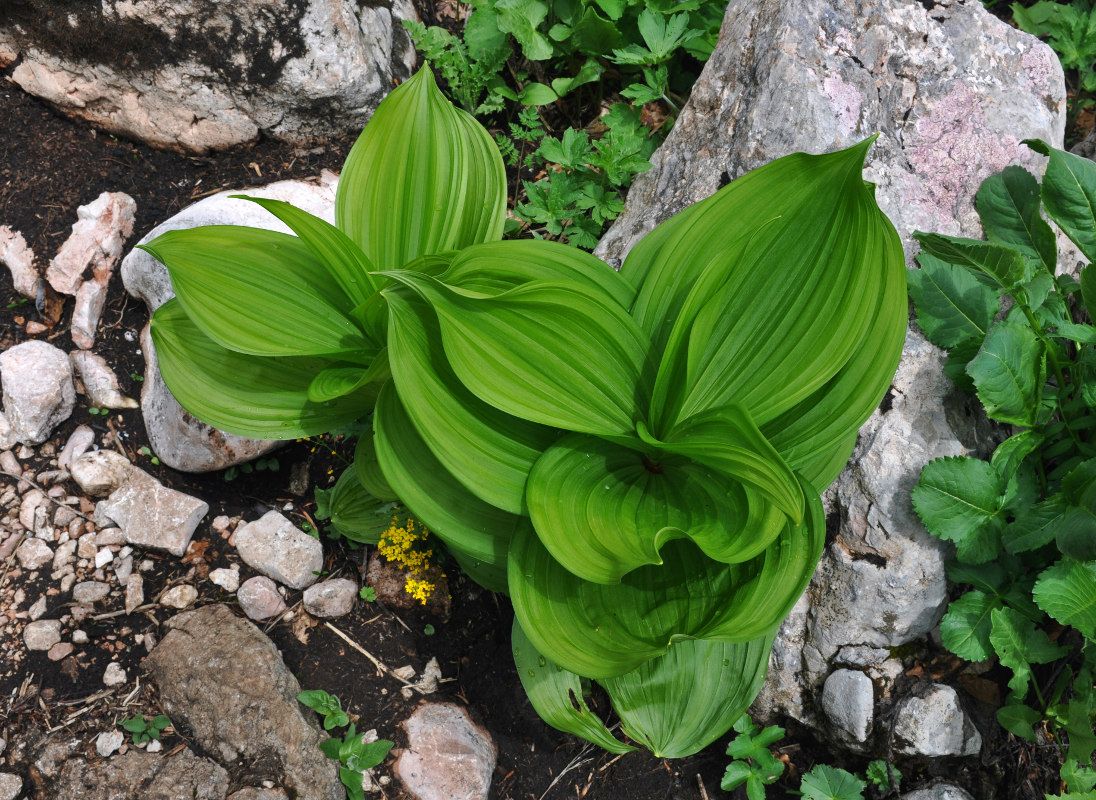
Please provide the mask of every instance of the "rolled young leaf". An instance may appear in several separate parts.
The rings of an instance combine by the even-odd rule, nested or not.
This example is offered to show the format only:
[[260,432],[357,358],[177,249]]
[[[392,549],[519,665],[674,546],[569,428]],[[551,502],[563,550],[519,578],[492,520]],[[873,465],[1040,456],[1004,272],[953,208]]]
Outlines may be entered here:
[[505,171],[501,156],[486,130],[467,113],[456,108],[438,91],[432,72],[425,67],[384,99],[347,157],[338,184],[335,208],[337,224],[378,269],[397,269],[416,258],[501,238],[506,208]]
[[326,402],[315,402],[309,399],[308,390],[315,376],[334,364],[334,360],[316,357],[267,357],[247,355],[226,349],[207,337],[186,314],[177,298],[173,298],[156,310],[152,320],[151,333],[163,379],[180,404],[198,419],[220,430],[239,435],[268,439],[289,439],[315,435],[335,429],[368,414],[377,395],[369,386]]

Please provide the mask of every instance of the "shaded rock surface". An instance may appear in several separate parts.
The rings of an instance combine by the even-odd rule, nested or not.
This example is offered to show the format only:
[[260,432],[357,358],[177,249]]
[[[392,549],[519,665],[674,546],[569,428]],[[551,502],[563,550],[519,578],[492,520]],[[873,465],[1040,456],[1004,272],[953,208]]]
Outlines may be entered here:
[[487,733],[473,723],[464,708],[448,703],[424,705],[403,723],[408,737],[408,747],[398,758],[394,771],[409,793],[417,800],[486,800],[497,755],[497,748]]
[[133,747],[128,752],[92,764],[79,757],[64,762],[58,777],[49,787],[47,797],[53,800],[114,800],[121,797],[146,798],[161,800],[223,800],[228,793],[229,779],[225,769],[211,761],[197,756],[187,748],[171,756],[147,753]]
[[859,744],[866,741],[871,730],[874,714],[874,689],[871,679],[861,671],[840,669],[830,674],[825,681],[821,699],[822,708],[838,736],[848,742]]
[[296,527],[292,521],[275,511],[270,511],[258,520],[242,526],[235,531],[235,543],[240,556],[246,564],[274,580],[295,589],[303,589],[315,583],[323,565],[323,550],[319,540]]
[[34,254],[28,246],[23,236],[18,232],[5,225],[0,225],[0,262],[9,268],[11,273],[15,290],[25,297],[36,298],[40,279],[34,264]]
[[352,610],[358,593],[358,586],[356,582],[343,578],[333,578],[310,586],[303,592],[303,603],[306,611],[314,616],[329,618],[334,618],[346,615]]
[[[731,2],[716,48],[670,136],[653,158],[653,168],[635,179],[624,212],[603,239],[595,253],[618,265],[638,238],[664,220],[750,170],[793,151],[830,152],[880,133],[869,158],[864,178],[876,184],[876,199],[898,229],[911,267],[914,229],[977,237],[981,235],[972,197],[983,179],[1016,162],[1037,171],[1041,161],[1019,140],[1038,137],[1060,147],[1064,131],[1064,83],[1057,59],[1046,45],[998,20],[978,4],[945,0],[930,5],[892,0],[851,3],[838,0]],[[826,496],[828,516],[839,528],[802,605],[795,609],[783,628],[772,656],[770,676],[753,713],[763,719],[782,713],[820,728],[817,698],[836,654],[848,644],[888,649],[929,633],[937,623],[947,601],[944,563],[948,548],[924,532],[908,498],[923,465],[938,456],[981,452],[994,438],[985,421],[942,375],[943,355],[927,343],[913,326],[891,392],[862,430],[851,463]]]
[[957,692],[948,685],[936,684],[921,695],[910,698],[898,709],[894,729],[899,751],[909,754],[931,756],[975,755],[980,751],[982,741],[979,733],[960,706]]
[[259,135],[299,142],[361,129],[387,91],[410,75],[415,53],[399,20],[416,18],[410,0],[385,0],[366,4],[345,0],[244,0],[232,3],[210,3],[199,0],[110,0],[94,4],[30,0],[11,7],[0,21],[0,36],[21,57],[11,78],[27,92],[47,100],[63,112],[110,131],[169,149],[202,152],[254,141]]
[[900,800],[974,800],[970,794],[961,788],[945,783],[938,783],[931,787],[923,788],[902,795]]
[[151,675],[159,688],[164,713],[185,729],[201,751],[225,765],[241,766],[254,784],[269,779],[292,795],[320,800],[341,800],[346,794],[339,780],[337,764],[324,756],[318,745],[325,738],[310,712],[296,701],[300,686],[285,666],[274,644],[251,624],[235,616],[226,605],[212,605],[176,616],[168,622],[170,630],[146,661]]
[[[211,428],[187,413],[172,396],[161,376],[153,342],[147,328],[141,334],[141,346],[146,362],[141,397],[142,413],[152,449],[164,464],[188,473],[220,470],[261,456],[277,446],[276,442],[233,435]],[[168,231],[208,225],[233,224],[290,233],[289,229],[268,212],[252,202],[230,198],[234,193],[289,202],[309,213],[333,223],[336,179],[328,173],[318,181],[281,181],[259,188],[222,192],[201,200],[168,219],[144,236],[139,243],[143,244]],[[123,283],[130,294],[144,301],[151,313],[174,295],[166,268],[146,252],[134,248],[123,259],[121,269]]]

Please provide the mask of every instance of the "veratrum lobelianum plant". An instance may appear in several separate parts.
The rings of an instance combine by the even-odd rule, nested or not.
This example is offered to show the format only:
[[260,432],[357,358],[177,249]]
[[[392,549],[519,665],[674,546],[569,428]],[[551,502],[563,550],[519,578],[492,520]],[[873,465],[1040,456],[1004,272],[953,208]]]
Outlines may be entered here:
[[502,161],[484,129],[443,99],[425,69],[385,99],[349,155],[338,186],[335,227],[275,200],[257,200],[298,235],[226,226],[167,232],[144,247],[169,268],[176,296],[154,314],[153,335],[164,378],[183,406],[206,423],[237,434],[272,438],[307,437],[361,418],[372,422],[331,498],[333,520],[342,534],[373,543],[387,524],[385,504],[398,499],[430,527],[471,577],[514,601],[514,656],[532,704],[547,722],[619,753],[634,748],[614,737],[582,701],[593,678],[607,691],[629,737],[661,756],[691,755],[727,731],[760,690],[775,630],[806,586],[821,553],[825,523],[818,492],[834,479],[851,453],[858,428],[880,401],[897,366],[906,324],[905,273],[900,242],[860,174],[870,140],[830,156],[790,155],[755,171],[657,227],[634,247],[619,273],[583,251],[544,241],[501,241],[506,199]]

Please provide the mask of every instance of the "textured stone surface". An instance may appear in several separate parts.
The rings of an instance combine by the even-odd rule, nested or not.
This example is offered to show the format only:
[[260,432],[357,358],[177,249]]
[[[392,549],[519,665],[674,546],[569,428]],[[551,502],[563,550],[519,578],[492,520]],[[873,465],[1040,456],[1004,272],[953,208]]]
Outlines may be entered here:
[[119,798],[145,798],[159,800],[224,800],[229,788],[228,772],[208,759],[197,757],[189,748],[169,756],[147,753],[132,747],[128,752],[92,764],[79,757],[65,762],[56,781],[47,787],[46,797],[50,800],[112,800]]
[[[159,371],[155,348],[146,328],[141,337],[141,347],[146,361],[141,396],[142,412],[152,448],[164,464],[183,471],[196,472],[220,470],[261,456],[277,446],[276,442],[227,434],[202,423],[181,408],[164,383]],[[165,232],[207,225],[238,225],[290,232],[279,220],[256,204],[229,196],[240,193],[288,202],[333,224],[336,180],[329,172],[316,181],[282,181],[262,187],[222,192],[204,199],[173,216],[149,232],[139,243],[145,243]],[[132,249],[122,261],[121,272],[124,285],[129,293],[145,302],[151,313],[174,295],[166,267],[144,251]]]
[[61,640],[60,631],[62,623],[58,620],[37,620],[27,624],[23,633],[24,643],[27,649],[33,651],[47,651]]
[[241,608],[248,618],[258,621],[267,620],[284,612],[286,608],[285,600],[277,590],[277,586],[271,579],[264,576],[255,576],[245,581],[239,587],[237,594],[237,600]]
[[961,788],[945,783],[939,783],[930,787],[922,788],[902,795],[900,800],[974,800],[973,796]]
[[908,754],[930,756],[976,755],[981,747],[981,736],[960,706],[956,691],[950,686],[935,684],[923,695],[910,698],[899,709],[895,721],[894,732],[898,750]]
[[54,427],[69,417],[75,405],[75,390],[72,378],[72,370],[67,354],[44,341],[30,340],[9,348],[0,354],[0,382],[3,392],[4,413],[16,439],[25,444],[40,444],[48,438]]
[[77,209],[78,220],[72,227],[72,232],[51,261],[46,271],[46,279],[55,290],[63,294],[76,295],[85,276],[94,276],[104,288],[122,253],[125,239],[132,235],[136,208],[135,201],[126,194],[117,192],[103,192],[96,200]]
[[867,740],[872,727],[874,712],[874,688],[871,679],[864,673],[856,670],[840,669],[830,674],[825,681],[821,699],[822,707],[836,734],[847,742],[861,744]]
[[343,578],[335,578],[312,585],[303,592],[303,603],[306,611],[314,616],[332,618],[343,616],[352,610],[358,593],[358,586],[356,582]]
[[110,591],[110,584],[98,581],[83,581],[75,585],[72,590],[73,600],[77,603],[90,605],[100,601],[106,598]]
[[269,779],[295,796],[317,800],[342,800],[346,796],[338,777],[337,764],[326,758],[318,746],[324,738],[314,714],[296,701],[301,686],[285,666],[274,644],[250,623],[235,616],[226,605],[212,605],[176,616],[168,623],[170,630],[146,660],[151,676],[158,686],[164,713],[185,728],[202,752],[235,770],[243,768],[251,783]]
[[0,772],[0,800],[15,800],[19,795],[22,788],[23,782],[21,777],[12,773]]
[[428,704],[419,708],[403,725],[408,737],[408,746],[396,762],[394,772],[415,800],[487,800],[498,750],[487,733],[473,723],[464,709],[452,704]]
[[36,538],[27,538],[15,551],[15,556],[20,566],[24,569],[31,570],[38,569],[51,562],[54,556],[54,552],[43,540]]
[[99,450],[81,454],[71,459],[71,474],[73,479],[82,490],[92,496],[99,497],[108,495],[128,481],[131,471],[136,470],[124,456],[112,450]]
[[96,506],[96,517],[112,520],[123,532],[126,542],[139,547],[165,551],[180,558],[184,554],[198,524],[209,508],[206,502],[169,488],[137,468],[131,467],[127,480]]
[[[1061,146],[1064,128],[1064,84],[1057,60],[1049,47],[996,19],[978,4],[946,0],[930,4],[890,0],[851,3],[843,0],[735,0],[728,8],[719,42],[668,139],[653,158],[653,168],[635,179],[624,211],[595,252],[618,265],[638,238],[662,221],[748,171],[792,151],[829,152],[880,134],[869,156],[864,178],[876,184],[876,198],[897,228],[911,266],[916,245],[910,234],[917,229],[956,235],[981,235],[972,197],[983,179],[1016,162],[1038,170],[1041,160],[1019,142],[1030,136]],[[838,529],[809,591],[807,608],[797,607],[783,627],[772,656],[769,679],[754,710],[763,717],[782,713],[821,728],[817,699],[836,654],[846,645],[897,646],[931,631],[946,604],[943,544],[927,535],[910,506],[909,495],[923,465],[936,456],[984,452],[994,437],[971,403],[942,376],[943,357],[913,327],[892,390],[862,431],[852,462],[826,497],[828,516]]]
[[0,23],[0,34],[6,34],[23,56],[11,76],[23,89],[50,102],[69,115],[85,119],[102,128],[167,148],[203,152],[254,140],[261,134],[299,142],[360,129],[395,82],[408,78],[415,53],[398,20],[416,18],[410,0],[388,0],[367,4],[344,0],[242,0],[232,3],[211,3],[200,0],[107,0],[89,5],[56,3],[52,0],[30,0],[15,6]]
[[37,297],[39,280],[39,276],[34,266],[34,255],[21,234],[7,226],[0,225],[0,264],[7,266],[11,273],[15,290],[24,296],[33,299]]
[[193,586],[188,584],[183,584],[171,588],[162,595],[160,599],[160,604],[170,608],[181,609],[185,609],[196,601],[198,597],[197,589]]
[[318,539],[303,532],[288,519],[276,511],[270,511],[258,520],[241,526],[235,533],[235,543],[241,559],[252,568],[278,582],[295,589],[303,589],[315,583],[323,565],[322,545]]

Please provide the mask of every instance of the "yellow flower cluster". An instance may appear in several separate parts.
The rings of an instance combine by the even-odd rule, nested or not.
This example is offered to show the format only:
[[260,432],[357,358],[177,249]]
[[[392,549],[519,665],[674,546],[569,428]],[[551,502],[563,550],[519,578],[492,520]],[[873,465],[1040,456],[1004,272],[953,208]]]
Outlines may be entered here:
[[[431,566],[430,560],[434,550],[424,547],[429,533],[427,528],[412,518],[407,518],[402,526],[397,516],[393,516],[391,524],[382,536],[378,544],[378,550],[388,561],[399,565],[410,572],[412,576],[419,574]],[[428,598],[435,588],[435,584],[409,576],[406,580],[405,591],[414,598],[425,605]]]

